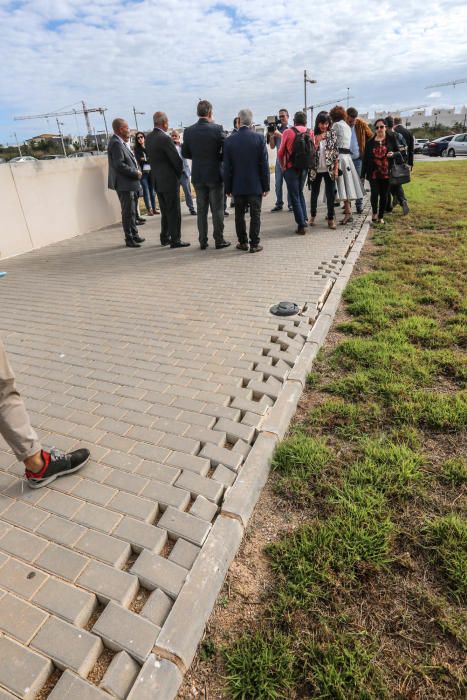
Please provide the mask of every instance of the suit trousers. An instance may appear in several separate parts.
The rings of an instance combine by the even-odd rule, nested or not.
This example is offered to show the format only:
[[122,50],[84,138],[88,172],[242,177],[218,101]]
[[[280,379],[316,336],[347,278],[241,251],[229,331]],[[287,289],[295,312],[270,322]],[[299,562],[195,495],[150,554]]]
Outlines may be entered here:
[[262,195],[235,195],[234,204],[235,202],[235,221],[236,231],[239,243],[244,244],[248,243],[245,215],[247,206],[249,206],[250,215],[249,238],[250,247],[256,247],[260,242],[261,209],[262,205]]
[[121,206],[122,220],[122,224],[125,236],[125,240],[132,240],[134,236],[138,234],[136,222],[137,214],[137,207],[138,193],[133,191],[117,191]]
[[179,190],[179,184],[176,189],[166,192],[158,192],[159,203],[161,214],[161,228],[160,239],[162,245],[178,243],[181,238],[181,212]]
[[222,242],[224,234],[224,189],[223,183],[218,184],[194,184],[197,201],[197,221],[200,245],[204,245],[208,243],[208,212],[210,207],[212,213],[213,229],[213,236],[216,243]]
[[327,207],[327,214],[328,220],[334,219],[334,200],[335,182],[331,177],[328,171],[324,172],[317,172],[315,180],[312,181],[311,188],[311,197],[310,210],[311,216],[315,217],[317,213],[317,204],[322,180],[324,179]]
[[0,433],[13,451],[18,461],[22,461],[42,450],[37,434],[32,427],[24,404],[16,387],[14,374],[8,361],[4,347],[0,339]]
[[194,205],[192,196],[191,192],[190,177],[184,173],[182,173],[181,180],[181,185],[184,192],[186,204],[190,212],[194,211]]

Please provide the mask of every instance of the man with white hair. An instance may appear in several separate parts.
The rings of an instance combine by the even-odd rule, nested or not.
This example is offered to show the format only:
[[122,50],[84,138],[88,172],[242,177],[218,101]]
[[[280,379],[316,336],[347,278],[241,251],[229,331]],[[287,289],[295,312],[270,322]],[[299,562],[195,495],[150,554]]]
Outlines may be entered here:
[[[270,178],[268,157],[265,143],[263,137],[252,130],[253,116],[251,109],[241,109],[239,113],[239,129],[226,140],[224,146],[224,180],[226,194],[234,196],[236,233],[238,238],[237,249],[253,253],[261,251],[260,238],[261,213],[262,199],[270,191]],[[245,210],[248,205],[250,212],[249,246],[245,218]]]

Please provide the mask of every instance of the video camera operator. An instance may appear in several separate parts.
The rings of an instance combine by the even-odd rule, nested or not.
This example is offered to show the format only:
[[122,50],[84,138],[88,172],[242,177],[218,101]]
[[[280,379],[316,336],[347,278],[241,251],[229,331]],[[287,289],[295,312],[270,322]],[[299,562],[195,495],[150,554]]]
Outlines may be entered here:
[[[274,124],[269,125],[269,118],[264,122],[268,127],[267,138],[267,142],[272,151],[275,147],[278,153],[281,143],[282,135],[285,130],[289,128],[289,112],[284,108],[279,110],[278,121],[274,130],[270,130]],[[275,182],[276,202],[272,212],[277,212],[282,210],[284,205],[283,198],[283,185],[284,179],[279,160],[277,157],[275,168]],[[289,194],[287,195],[288,203],[288,209],[292,212],[292,205]]]

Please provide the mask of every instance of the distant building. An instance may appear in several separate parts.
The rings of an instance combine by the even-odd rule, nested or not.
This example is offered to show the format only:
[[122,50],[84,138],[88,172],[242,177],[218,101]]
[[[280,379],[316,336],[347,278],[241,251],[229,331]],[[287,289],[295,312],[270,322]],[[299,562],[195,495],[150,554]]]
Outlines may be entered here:
[[[467,107],[463,105],[459,112],[455,112],[455,107],[449,108],[447,107],[433,108],[430,113],[423,109],[415,110],[411,115],[401,114],[398,110],[390,111],[380,111],[376,112],[372,121],[380,118],[384,118],[390,115],[394,117],[401,117],[403,123],[407,128],[412,129],[423,127],[427,125],[430,127],[440,126],[449,127],[453,127],[460,124],[465,129],[467,125]],[[361,116],[365,118],[366,114]]]
[[[55,142],[61,144],[61,136],[58,134],[42,134],[33,137],[24,141],[25,144],[36,148],[40,146],[44,141],[50,141]],[[72,138],[69,134],[68,136],[63,135],[63,140],[66,146],[72,144]]]

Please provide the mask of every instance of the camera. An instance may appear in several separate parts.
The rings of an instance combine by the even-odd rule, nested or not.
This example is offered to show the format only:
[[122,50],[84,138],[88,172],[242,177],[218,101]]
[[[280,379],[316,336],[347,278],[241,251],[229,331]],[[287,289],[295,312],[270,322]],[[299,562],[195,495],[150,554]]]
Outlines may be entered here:
[[270,134],[274,133],[279,125],[281,124],[280,119],[275,115],[271,116],[267,116],[265,120],[264,119],[264,124],[267,128],[267,132]]

